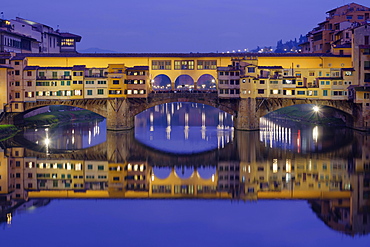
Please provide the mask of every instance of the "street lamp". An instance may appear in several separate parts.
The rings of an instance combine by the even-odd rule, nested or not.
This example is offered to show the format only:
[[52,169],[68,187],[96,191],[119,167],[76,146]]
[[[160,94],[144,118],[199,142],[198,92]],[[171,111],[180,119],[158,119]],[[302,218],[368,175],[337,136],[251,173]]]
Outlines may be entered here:
[[319,107],[315,105],[313,108],[313,111],[317,113],[319,112],[320,108]]

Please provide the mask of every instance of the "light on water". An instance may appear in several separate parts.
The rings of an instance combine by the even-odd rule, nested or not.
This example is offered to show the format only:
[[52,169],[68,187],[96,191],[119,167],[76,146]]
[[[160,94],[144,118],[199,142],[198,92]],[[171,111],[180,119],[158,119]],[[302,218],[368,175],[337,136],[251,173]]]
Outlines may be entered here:
[[[27,239],[44,239],[37,245],[47,246],[62,234],[67,235],[71,232],[78,232],[81,241],[77,243],[83,247],[91,236],[112,236],[105,239],[104,246],[122,244],[122,238],[132,243],[146,236],[154,246],[174,246],[177,242],[160,242],[170,234],[174,239],[183,239],[184,231],[198,239],[189,245],[238,245],[275,246],[277,242],[284,246],[319,246],[312,236],[335,246],[368,246],[370,227],[368,176],[369,138],[347,129],[305,125],[281,119],[260,118],[260,131],[237,131],[233,129],[232,116],[204,105],[192,103],[172,103],[151,108],[136,118],[134,131],[106,131],[106,121],[78,124],[74,123],[56,128],[27,130],[3,145],[6,149],[0,149],[0,184],[6,178],[14,187],[0,185],[6,192],[0,191],[3,228],[3,241],[11,243],[18,241],[15,246],[25,246]],[[285,241],[287,231],[292,236],[289,243]],[[21,234],[23,238],[14,238],[14,234]],[[141,231],[120,231],[128,228]],[[273,233],[272,240],[264,237]],[[62,237],[62,245],[69,245]],[[220,236],[220,232],[226,233],[228,237]],[[96,200],[102,198],[119,200]]]
[[[201,104],[191,103],[168,103],[147,110],[136,117],[135,132],[135,138],[142,143],[156,149],[167,152],[184,154],[202,152],[218,148],[222,148],[233,139],[233,124],[231,115],[222,112],[212,107]],[[217,113],[218,119],[214,117]]]

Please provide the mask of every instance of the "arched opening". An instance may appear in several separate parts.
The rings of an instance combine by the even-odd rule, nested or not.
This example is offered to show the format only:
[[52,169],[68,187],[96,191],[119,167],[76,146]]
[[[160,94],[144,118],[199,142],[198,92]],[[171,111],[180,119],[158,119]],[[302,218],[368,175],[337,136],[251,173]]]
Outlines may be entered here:
[[172,168],[168,167],[153,167],[152,169],[153,173],[152,175],[160,179],[166,179],[171,174]]
[[194,168],[190,167],[191,168],[182,166],[180,167],[176,167],[175,170],[177,176],[182,179],[187,179],[191,177],[194,172]]
[[23,113],[19,114],[18,118],[22,120],[22,126],[26,127],[23,134],[26,139],[39,145],[52,149],[70,150],[87,148],[103,142],[106,140],[106,123],[105,118],[91,111],[76,107],[57,105],[51,105],[38,108],[30,109]]
[[185,90],[194,89],[194,81],[192,77],[188,75],[181,75],[176,79],[175,84],[175,89],[178,90]]
[[261,141],[271,148],[278,148],[282,149],[295,150],[299,153],[322,152],[327,150],[331,150],[334,146],[346,145],[353,137],[352,131],[345,127],[352,121],[352,117],[348,114],[340,110],[326,106],[310,104],[302,104],[282,108],[268,114],[260,119],[260,129],[259,133]]
[[200,90],[216,90],[216,80],[213,76],[208,74],[203,74],[205,75],[200,76],[197,82],[197,89]]
[[162,75],[157,75],[152,81],[152,89],[156,91],[163,90],[171,90],[171,80],[167,75],[161,74]]
[[233,139],[233,116],[217,108],[203,104],[187,102],[174,102],[172,103],[167,103],[155,106],[142,112],[135,117],[135,138],[140,142],[152,148],[170,153],[185,154],[199,153],[209,151],[215,149],[222,148]]
[[214,178],[214,177],[216,173],[216,167],[212,167],[211,166],[207,167],[201,167],[197,168],[198,173],[201,178],[205,179],[209,179]]
[[339,109],[328,106],[323,105],[307,104],[299,104],[278,109],[265,115],[266,118],[273,118],[298,121],[322,125],[341,126],[352,127],[353,123],[353,116]]

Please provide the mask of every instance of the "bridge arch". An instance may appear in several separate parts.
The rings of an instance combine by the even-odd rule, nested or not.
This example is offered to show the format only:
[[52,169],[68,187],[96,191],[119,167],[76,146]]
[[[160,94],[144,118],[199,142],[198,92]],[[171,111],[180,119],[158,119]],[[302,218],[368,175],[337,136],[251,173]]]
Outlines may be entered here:
[[[274,114],[274,112],[286,108],[295,106],[299,106],[301,111],[305,112],[304,117],[316,122],[321,119],[330,117],[334,118],[341,119],[347,127],[353,127],[355,118],[352,113],[353,109],[349,102],[340,102],[329,100],[298,100],[294,99],[290,100],[283,100],[269,99],[264,101],[260,102],[259,117],[267,116],[265,115],[270,114]],[[318,108],[315,111],[314,106]]]
[[175,89],[178,90],[185,90],[194,89],[195,85],[194,86],[194,81],[192,77],[188,75],[184,74],[179,76],[178,76],[175,81]]
[[[24,116],[29,113],[40,108],[50,106],[65,106],[76,107],[81,109],[90,111],[99,115],[107,119],[107,115],[106,110],[93,104],[85,103],[88,101],[84,100],[43,100],[45,101],[27,102],[24,105],[24,110],[23,112],[15,113],[13,115],[13,123],[17,125],[18,124],[23,124],[24,122]],[[99,103],[99,100],[95,100],[98,101]]]
[[161,75],[157,75],[151,82],[153,91],[154,90],[171,90],[172,86],[171,85],[171,80],[168,76],[164,74],[159,74]]
[[185,102],[189,102],[202,104],[214,107],[219,109],[235,117],[237,111],[238,105],[236,99],[227,99],[220,101],[218,98],[217,92],[194,92],[181,90],[175,93],[154,93],[149,96],[149,98],[145,104],[140,104],[136,102],[132,102],[135,104],[130,109],[130,115],[134,117],[138,114],[152,107],[159,105],[168,103]]
[[197,89],[200,90],[216,90],[216,80],[212,75],[208,74],[204,74],[200,76],[197,81]]

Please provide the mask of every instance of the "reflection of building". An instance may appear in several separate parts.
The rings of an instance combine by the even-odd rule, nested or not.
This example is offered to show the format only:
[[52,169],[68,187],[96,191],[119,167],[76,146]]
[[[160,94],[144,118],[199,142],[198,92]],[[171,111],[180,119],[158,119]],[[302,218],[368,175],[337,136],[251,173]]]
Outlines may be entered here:
[[[313,210],[332,228],[352,234],[367,234],[369,217],[369,144],[365,137],[357,137],[358,144],[352,148],[343,147],[337,150],[320,153],[294,152],[274,146],[265,145],[258,132],[237,132],[232,143],[224,148],[198,155],[177,156],[171,157],[167,154],[161,154],[136,145],[132,133],[110,133],[107,143],[84,150],[77,150],[73,152],[45,153],[11,145],[2,152],[0,181],[1,185],[0,197],[4,217],[23,201],[35,198],[180,198],[232,199],[237,200],[284,199],[310,200]],[[202,161],[217,167],[210,177],[202,178],[198,170]],[[175,167],[183,162],[189,165],[187,169],[192,168],[192,173],[183,177]],[[166,177],[159,177],[152,164],[163,167],[167,167],[169,171]],[[273,139],[281,143],[284,138]],[[304,138],[316,138],[310,134]]]

